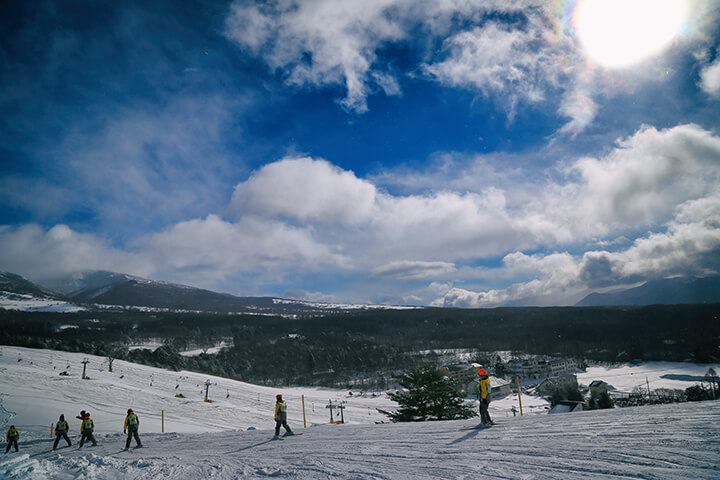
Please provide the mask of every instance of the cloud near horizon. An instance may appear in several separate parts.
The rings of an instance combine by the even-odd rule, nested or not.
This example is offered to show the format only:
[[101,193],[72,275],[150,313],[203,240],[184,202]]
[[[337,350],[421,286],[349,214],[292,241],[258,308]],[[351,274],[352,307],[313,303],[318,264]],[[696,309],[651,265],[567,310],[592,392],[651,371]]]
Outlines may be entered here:
[[[139,237],[123,248],[60,224],[46,231],[38,225],[0,229],[0,263],[6,269],[34,278],[43,272],[60,273],[88,269],[107,269],[213,289],[232,277],[247,277],[242,294],[256,294],[264,286],[313,272],[351,272],[384,281],[408,282],[404,295],[431,294],[422,284],[434,283],[436,296],[423,302],[449,306],[483,307],[518,301],[570,302],[588,289],[677,275],[705,275],[718,273],[720,241],[720,137],[692,124],[661,130],[648,126],[621,140],[604,157],[583,157],[568,165],[557,165],[563,182],[542,180],[535,173],[524,178],[527,189],[537,193],[537,198],[515,197],[512,191],[493,186],[474,192],[444,191],[395,195],[322,159],[288,157],[262,167],[236,186],[228,208],[232,221],[214,214],[176,224],[161,232]],[[623,235],[632,239],[630,246],[598,251],[587,246]],[[485,285],[489,278],[527,278],[512,285],[473,291],[472,284]],[[504,258],[500,267],[482,266],[498,255]],[[350,300],[372,302],[374,298],[354,298]],[[467,174],[458,164],[457,175]]]

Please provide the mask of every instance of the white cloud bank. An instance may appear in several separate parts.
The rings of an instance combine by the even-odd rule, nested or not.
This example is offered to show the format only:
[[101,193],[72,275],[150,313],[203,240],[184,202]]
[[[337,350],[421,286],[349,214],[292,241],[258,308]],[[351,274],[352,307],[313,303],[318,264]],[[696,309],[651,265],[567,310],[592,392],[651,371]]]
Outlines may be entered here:
[[[329,276],[339,274],[372,280],[378,284],[360,300],[373,301],[379,297],[425,298],[424,302],[455,306],[486,306],[523,300],[538,304],[570,302],[587,289],[674,275],[702,275],[716,272],[720,254],[720,137],[691,123],[660,131],[648,126],[617,143],[605,156],[581,158],[559,169],[564,179],[550,182],[534,173],[517,186],[481,186],[475,191],[441,191],[395,195],[322,159],[288,157],[262,167],[236,186],[225,219],[217,215],[181,222],[164,231],[136,239],[128,252],[97,238],[58,225],[46,232],[39,226],[0,229],[0,266],[32,278],[42,273],[99,268],[210,287],[241,277],[242,294],[255,294],[261,289],[299,290],[307,287],[298,279],[311,273]],[[503,258],[500,267],[473,267],[496,258]],[[630,239],[627,249],[613,240],[623,236]],[[458,177],[476,171],[457,165]],[[497,285],[477,291],[472,285]],[[597,245],[610,245],[612,249],[597,249]]]

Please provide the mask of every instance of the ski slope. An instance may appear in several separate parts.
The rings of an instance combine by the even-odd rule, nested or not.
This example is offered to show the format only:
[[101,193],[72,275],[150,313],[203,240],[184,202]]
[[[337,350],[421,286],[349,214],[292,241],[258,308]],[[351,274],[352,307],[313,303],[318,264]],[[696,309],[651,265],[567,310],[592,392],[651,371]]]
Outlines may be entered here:
[[[396,424],[374,424],[386,419],[374,409],[394,407],[387,397],[319,389],[274,389],[188,372],[173,372],[115,360],[110,374],[102,358],[64,352],[0,346],[0,424],[3,436],[10,422],[21,429],[20,453],[0,454],[0,479],[229,479],[244,478],[463,479],[679,479],[720,479],[720,437],[717,426],[720,420],[720,402],[673,404],[556,415],[505,416],[504,407],[491,412],[498,424],[486,430],[462,430],[478,420]],[[289,425],[303,435],[272,441],[274,395],[280,391],[289,403]],[[122,421],[127,408],[133,408],[141,416],[140,434],[145,448],[123,452]],[[81,408],[89,411],[95,421],[99,446],[77,449],[79,421],[74,418]],[[63,412],[70,422],[73,446],[51,451],[50,425]],[[329,399],[346,401],[345,425],[329,425]],[[90,380],[81,380],[82,360],[87,357]],[[308,428],[303,428],[301,397],[304,393]],[[211,404],[204,402],[204,382],[209,379]],[[160,411],[165,410],[165,433],[161,433]],[[182,391],[186,398],[175,398],[175,391]],[[69,365],[68,376],[57,375]]]

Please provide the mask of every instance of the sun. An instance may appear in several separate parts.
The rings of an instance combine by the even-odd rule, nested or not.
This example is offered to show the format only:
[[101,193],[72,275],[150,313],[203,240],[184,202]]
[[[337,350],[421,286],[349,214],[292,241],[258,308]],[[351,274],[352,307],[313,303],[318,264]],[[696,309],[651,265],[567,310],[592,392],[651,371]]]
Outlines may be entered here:
[[688,15],[688,0],[579,0],[573,15],[573,23],[586,53],[593,61],[607,68],[620,68],[629,66],[659,53],[670,44],[682,30]]

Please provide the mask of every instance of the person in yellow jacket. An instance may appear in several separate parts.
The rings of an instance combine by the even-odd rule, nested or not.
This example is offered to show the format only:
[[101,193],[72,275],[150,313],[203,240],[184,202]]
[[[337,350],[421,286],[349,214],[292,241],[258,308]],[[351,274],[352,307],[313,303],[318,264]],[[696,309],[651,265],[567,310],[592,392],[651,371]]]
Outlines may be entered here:
[[492,425],[494,423],[490,417],[488,410],[489,405],[491,401],[491,386],[488,374],[485,369],[480,369],[478,372],[480,379],[478,386],[478,398],[481,406],[479,406],[481,419],[481,425]]
[[131,442],[131,440],[134,436],[136,443],[136,448],[141,448],[142,444],[138,436],[139,420],[138,416],[134,413],[132,409],[128,409],[126,418],[124,424],[124,428],[123,433],[127,433],[128,435],[125,446],[125,450],[128,450]]
[[81,429],[81,438],[79,448],[83,446],[85,441],[88,440],[92,442],[92,446],[97,446],[97,443],[94,437],[93,433],[94,427],[94,423],[90,416],[89,412],[85,412],[82,416]]
[[61,414],[58,421],[55,426],[55,433],[56,437],[53,446],[53,450],[56,450],[59,442],[62,437],[66,441],[68,446],[71,446],[72,444],[68,437],[69,425],[65,418],[63,414]]
[[9,453],[11,446],[14,446],[15,452],[19,452],[18,445],[19,436],[20,436],[19,432],[14,425],[11,425],[6,435],[6,440],[8,443],[5,453]]
[[281,393],[276,396],[275,416],[274,417],[276,422],[275,433],[275,437],[276,439],[279,435],[281,425],[286,431],[286,435],[294,435],[287,423],[287,404],[283,401]]

